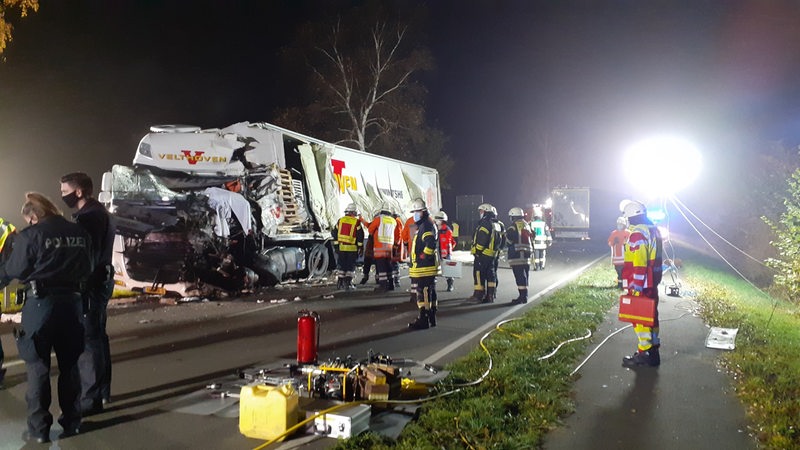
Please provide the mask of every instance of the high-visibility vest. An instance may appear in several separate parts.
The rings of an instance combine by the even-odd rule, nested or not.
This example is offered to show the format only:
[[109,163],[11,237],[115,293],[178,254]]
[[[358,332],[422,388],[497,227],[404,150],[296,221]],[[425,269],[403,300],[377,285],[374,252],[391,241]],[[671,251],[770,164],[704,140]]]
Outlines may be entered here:
[[396,219],[389,215],[380,215],[374,219],[369,228],[370,232],[373,236],[374,258],[390,258],[392,255],[392,250],[399,233]]
[[608,244],[611,249],[611,259],[613,265],[622,265],[624,262],[624,249],[630,235],[630,231],[626,229],[620,230],[615,228],[611,233],[608,239]]
[[662,242],[660,233],[656,227],[643,224],[631,225],[629,239],[625,247],[623,271],[623,282],[624,288],[631,290],[636,286],[642,289],[655,289],[662,279]]
[[533,248],[539,250],[547,248],[547,243],[550,239],[549,232],[546,227],[546,223],[542,220],[536,220],[531,223],[531,226],[535,233]]
[[2,252],[6,241],[9,236],[17,230],[11,223],[6,222],[2,219],[0,219],[0,252]]
[[339,247],[339,251],[354,252],[358,251],[357,233],[360,227],[360,222],[358,218],[353,216],[348,216],[346,215],[339,219],[338,226],[338,234],[337,238]]

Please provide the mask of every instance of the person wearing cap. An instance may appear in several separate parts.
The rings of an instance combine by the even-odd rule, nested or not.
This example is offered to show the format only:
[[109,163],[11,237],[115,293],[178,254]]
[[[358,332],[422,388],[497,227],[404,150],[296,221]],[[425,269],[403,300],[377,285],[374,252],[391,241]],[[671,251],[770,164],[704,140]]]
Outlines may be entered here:
[[51,402],[51,352],[55,351],[58,368],[58,401],[61,412],[58,422],[64,427],[59,439],[78,434],[82,417],[80,405],[81,387],[78,359],[84,348],[84,332],[81,318],[83,288],[93,272],[92,244],[90,236],[80,225],[69,222],[48,198],[38,192],[27,193],[21,212],[24,219],[30,226],[18,232],[10,257],[0,272],[3,285],[9,280],[16,279],[26,285],[20,330],[15,333],[20,358],[25,362],[28,387],[25,396],[27,404],[27,430],[24,436],[25,441],[48,442],[53,417],[49,410]]
[[362,227],[362,223],[358,216],[358,211],[357,206],[353,203],[349,203],[344,210],[344,216],[339,219],[334,230],[337,253],[337,289],[354,290],[355,286],[352,281],[355,274],[355,270],[358,256],[363,254],[364,231]]
[[656,307],[653,327],[637,323],[633,324],[637,339],[637,350],[633,355],[624,357],[622,363],[623,367],[632,368],[647,366],[655,367],[660,365],[660,345],[658,311],[658,286],[662,277],[662,241],[659,230],[647,217],[647,210],[642,202],[634,201],[623,201],[620,208],[623,216],[629,223],[630,236],[625,246],[622,276],[623,287],[629,295],[647,297],[655,301]]
[[409,328],[416,329],[425,329],[436,326],[436,314],[438,309],[435,283],[439,268],[437,232],[435,225],[429,214],[424,201],[419,198],[412,203],[411,213],[412,211],[417,230],[412,242],[410,254],[411,260],[411,265],[409,269],[409,274],[417,290],[417,305],[419,313],[417,319],[413,322],[408,324]]
[[[16,229],[13,224],[4,220],[3,218],[0,218],[0,269],[4,266],[6,261],[10,255],[14,237],[16,233]],[[4,389],[4,378],[7,370],[3,367],[4,357],[4,353],[2,345],[2,341],[0,341],[0,389]],[[0,280],[0,285],[7,285],[10,280]]]
[[628,222],[625,217],[618,217],[616,221],[616,227],[609,236],[608,240],[608,244],[611,250],[611,261],[617,274],[617,288],[621,289],[623,284],[622,281],[622,273],[624,262],[624,249],[630,235],[630,231],[627,228]]

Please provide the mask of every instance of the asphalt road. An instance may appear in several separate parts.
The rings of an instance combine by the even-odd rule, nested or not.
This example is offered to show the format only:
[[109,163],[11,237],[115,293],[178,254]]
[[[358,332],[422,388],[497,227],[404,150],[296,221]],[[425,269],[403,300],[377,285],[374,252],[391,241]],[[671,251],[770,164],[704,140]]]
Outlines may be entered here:
[[[264,366],[277,367],[296,358],[297,314],[300,309],[315,310],[321,317],[319,361],[351,355],[358,359],[366,357],[370,350],[398,359],[405,358],[441,366],[473,350],[482,335],[499,321],[537,303],[539,298],[521,307],[508,304],[517,294],[512,272],[507,268],[500,267],[497,303],[488,305],[465,304],[463,300],[473,292],[469,268],[465,266],[464,277],[456,281],[456,292],[444,293],[444,282],[438,284],[440,303],[437,328],[421,331],[409,331],[406,324],[416,317],[416,306],[408,302],[408,279],[403,277],[401,290],[387,295],[373,295],[370,283],[354,293],[336,293],[332,286],[285,285],[261,294],[234,300],[212,301],[165,306],[156,303],[113,308],[109,320],[113,365],[112,402],[103,414],[85,418],[81,435],[51,443],[50,448],[99,448],[130,449],[153,448],[254,448],[262,442],[239,434],[234,401],[230,407],[212,414],[200,411],[210,403],[196,402],[208,384],[221,380],[229,380],[239,369]],[[0,392],[0,448],[23,448],[21,436],[25,426],[25,377],[23,364],[18,360],[8,324],[0,328],[6,356],[7,389]],[[556,244],[550,249],[547,271],[532,272],[531,297],[548,292],[577,274],[580,269],[607,252],[605,243],[587,242],[582,244]],[[50,437],[55,439],[61,430],[54,424]],[[55,391],[52,413],[58,415]],[[326,445],[317,441],[313,446]]]

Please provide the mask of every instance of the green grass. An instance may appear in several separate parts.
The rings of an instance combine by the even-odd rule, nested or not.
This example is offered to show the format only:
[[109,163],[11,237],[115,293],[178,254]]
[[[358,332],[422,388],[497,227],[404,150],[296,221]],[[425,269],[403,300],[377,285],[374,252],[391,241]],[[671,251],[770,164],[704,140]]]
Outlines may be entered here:
[[797,304],[772,298],[760,292],[739,278],[706,266],[690,266],[685,269],[683,278],[696,292],[703,317],[709,325],[738,329],[735,351],[724,353],[722,363],[732,375],[737,394],[745,406],[756,435],[763,446],[772,449],[800,448],[800,309]]
[[[494,367],[486,379],[477,386],[465,388],[455,394],[424,404],[418,419],[407,426],[397,441],[385,439],[373,433],[367,433],[338,443],[336,449],[433,449],[468,448],[523,449],[539,447],[548,431],[557,426],[559,419],[575,410],[570,395],[573,383],[569,375],[587,351],[588,340],[567,344],[553,357],[540,362],[537,358],[548,353],[560,342],[583,335],[587,328],[593,331],[617,299],[617,290],[613,288],[615,275],[605,264],[598,264],[574,281],[526,312],[522,319],[508,323],[486,340],[485,345],[493,357]],[[785,301],[776,301],[755,289],[715,261],[691,254],[691,262],[681,270],[685,293],[695,293],[704,318],[709,325],[739,329],[735,350],[723,354],[722,363],[728,370],[737,393],[745,407],[752,427],[762,447],[770,449],[800,449],[800,305]],[[477,348],[464,358],[449,366],[451,383],[477,380],[487,370],[489,358],[483,348]]]
[[[528,449],[541,445],[544,435],[558,424],[560,418],[574,410],[570,395],[572,385],[570,373],[586,353],[589,340],[582,340],[565,345],[552,357],[539,362],[538,358],[548,354],[561,342],[586,335],[587,329],[593,331],[618,298],[615,273],[606,265],[596,265],[572,283],[548,297],[518,320],[508,322],[483,342],[493,359],[494,367],[485,380],[476,386],[465,388],[456,393],[425,404],[418,420],[408,424],[397,442],[385,440],[371,432],[339,443],[337,449],[410,449],[467,448]],[[477,380],[486,371],[490,358],[482,348],[478,348],[447,368],[452,371],[446,382],[455,383]]]

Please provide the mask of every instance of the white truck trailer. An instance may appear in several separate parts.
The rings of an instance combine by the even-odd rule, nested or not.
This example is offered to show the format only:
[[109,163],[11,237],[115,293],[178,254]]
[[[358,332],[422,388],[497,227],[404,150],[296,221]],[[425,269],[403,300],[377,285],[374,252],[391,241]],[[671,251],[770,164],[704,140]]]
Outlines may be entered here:
[[331,144],[267,123],[241,122],[222,129],[210,129],[181,125],[154,126],[140,142],[131,166],[117,165],[103,175],[101,199],[116,219],[117,233],[114,262],[119,281],[128,288],[157,292],[172,290],[182,293],[197,285],[210,285],[232,293],[272,285],[288,279],[321,277],[334,267],[332,231],[347,204],[355,203],[367,221],[382,207],[387,207],[405,219],[412,199],[423,198],[432,212],[440,210],[441,200],[438,173],[435,169]]

